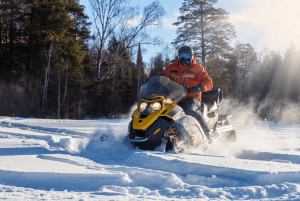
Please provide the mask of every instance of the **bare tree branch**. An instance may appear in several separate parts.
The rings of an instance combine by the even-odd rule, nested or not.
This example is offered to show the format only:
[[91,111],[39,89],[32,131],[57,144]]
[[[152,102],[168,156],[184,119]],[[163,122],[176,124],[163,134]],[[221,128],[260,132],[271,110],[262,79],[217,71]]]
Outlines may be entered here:
[[[126,49],[137,47],[139,43],[142,44],[152,44],[157,43],[157,39],[154,40],[144,41],[145,38],[148,38],[147,34],[143,32],[147,27],[151,26],[155,26],[159,24],[161,18],[164,14],[164,10],[160,5],[159,1],[155,1],[148,6],[147,5],[144,9],[143,15],[136,26],[131,24],[131,23],[137,15],[138,13],[136,8],[128,6],[128,0],[89,0],[90,3],[93,9],[94,22],[97,34],[98,41],[98,45],[96,46],[97,52],[97,60],[95,70],[96,78],[101,81],[106,78],[112,72],[112,68],[106,69],[101,69],[101,66],[103,58],[103,51],[107,42],[108,38],[114,34],[118,34],[118,41],[122,43]],[[119,52],[121,57],[122,52]]]

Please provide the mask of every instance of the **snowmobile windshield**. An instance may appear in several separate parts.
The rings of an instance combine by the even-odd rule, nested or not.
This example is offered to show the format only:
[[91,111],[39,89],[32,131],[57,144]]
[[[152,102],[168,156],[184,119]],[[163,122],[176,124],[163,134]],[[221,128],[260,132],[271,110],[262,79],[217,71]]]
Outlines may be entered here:
[[173,103],[176,103],[180,101],[186,95],[185,92],[184,87],[178,83],[173,81],[167,77],[163,76],[155,76],[150,78],[148,82],[147,82],[141,86],[140,92],[138,100],[143,99],[154,99],[162,96],[168,98],[170,98]]

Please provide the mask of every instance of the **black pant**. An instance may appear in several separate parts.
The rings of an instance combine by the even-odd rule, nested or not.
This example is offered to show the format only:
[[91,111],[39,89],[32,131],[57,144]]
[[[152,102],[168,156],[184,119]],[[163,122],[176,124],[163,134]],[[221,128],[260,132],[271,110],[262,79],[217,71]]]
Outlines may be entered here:
[[201,103],[198,99],[194,98],[188,98],[181,100],[178,104],[179,106],[183,108],[184,112],[188,115],[195,117],[200,124],[202,128],[206,135],[210,131],[205,122],[204,119],[203,115],[201,111]]

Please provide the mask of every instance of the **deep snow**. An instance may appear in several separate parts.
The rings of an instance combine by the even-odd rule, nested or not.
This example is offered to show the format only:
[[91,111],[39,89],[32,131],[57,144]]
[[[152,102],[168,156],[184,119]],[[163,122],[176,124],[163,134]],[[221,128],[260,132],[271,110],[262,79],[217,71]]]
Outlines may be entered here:
[[[221,144],[213,144],[205,151],[195,149],[183,154],[166,153],[159,151],[146,151],[130,149],[122,143],[126,134],[129,120],[61,120],[31,119],[0,117],[0,199],[7,200],[203,200],[300,200],[300,125],[264,122],[243,122],[236,120],[232,122],[237,128],[237,142],[229,146]],[[103,134],[108,135],[108,141],[99,140]]]

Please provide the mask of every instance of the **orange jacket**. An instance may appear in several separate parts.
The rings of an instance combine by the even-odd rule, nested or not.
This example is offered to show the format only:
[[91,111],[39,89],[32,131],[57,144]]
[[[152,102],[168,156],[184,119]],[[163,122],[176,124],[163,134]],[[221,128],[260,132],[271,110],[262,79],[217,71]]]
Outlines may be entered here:
[[[205,69],[201,65],[196,63],[195,57],[193,57],[192,61],[192,65],[188,66],[184,66],[180,64],[178,60],[174,63],[168,66],[165,70],[163,74],[164,76],[168,77],[182,85],[188,88],[201,84],[203,88],[203,92],[206,92],[211,90],[213,86],[213,84],[212,80],[207,73]],[[201,102],[201,94],[203,93],[199,92],[201,93],[187,93],[185,98],[196,98],[200,100]]]

